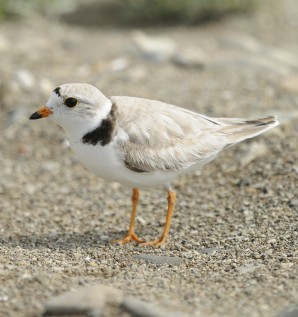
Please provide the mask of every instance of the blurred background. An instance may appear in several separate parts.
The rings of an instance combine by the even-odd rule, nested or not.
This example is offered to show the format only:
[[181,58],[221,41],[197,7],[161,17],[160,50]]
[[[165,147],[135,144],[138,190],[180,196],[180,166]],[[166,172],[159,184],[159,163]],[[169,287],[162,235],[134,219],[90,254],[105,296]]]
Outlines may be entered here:
[[[29,101],[38,103],[45,98],[51,89],[61,83],[68,82],[87,82],[97,85],[108,94],[129,94],[160,99],[200,110],[213,116],[215,106],[217,115],[228,115],[236,109],[240,114],[248,109],[241,104],[250,105],[252,111],[266,112],[275,95],[276,91],[268,80],[281,82],[278,88],[294,91],[296,77],[290,77],[297,72],[297,40],[295,32],[297,11],[295,1],[287,0],[281,4],[277,1],[245,0],[174,0],[170,1],[146,0],[108,0],[85,1],[75,0],[46,1],[40,0],[1,0],[0,5],[1,31],[0,35],[1,69],[2,105],[19,103],[22,95],[22,108]],[[213,100],[215,91],[217,96]],[[245,94],[248,98],[241,98]]]
[[[274,317],[284,308],[297,302],[297,267],[294,263],[297,258],[298,158],[298,4],[297,0],[27,0],[0,0],[0,281],[0,316],[40,316],[44,302],[54,294],[96,281],[123,289],[130,295],[134,295],[174,311],[183,311],[183,316],[260,317]],[[118,238],[127,228],[130,205],[130,191],[115,184],[108,184],[85,170],[70,151],[63,131],[49,120],[28,121],[29,115],[46,102],[51,91],[61,83],[84,82],[95,85],[106,95],[128,95],[160,100],[212,116],[253,118],[276,114],[282,125],[259,137],[240,144],[223,153],[219,159],[206,166],[204,170],[177,180],[178,201],[168,245],[164,251],[148,250],[140,251],[133,244],[122,249],[109,245],[107,241]],[[165,197],[162,191],[143,191],[137,226],[145,240],[158,236],[163,225]],[[186,265],[177,268],[135,263],[131,256],[139,252],[159,252],[163,255],[181,257]]]

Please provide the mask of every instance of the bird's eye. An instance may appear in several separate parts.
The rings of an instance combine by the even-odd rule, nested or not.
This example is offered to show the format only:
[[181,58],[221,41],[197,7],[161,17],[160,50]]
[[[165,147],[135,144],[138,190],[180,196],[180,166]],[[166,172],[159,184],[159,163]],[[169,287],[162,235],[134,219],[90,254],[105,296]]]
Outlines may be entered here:
[[67,107],[72,108],[72,107],[76,106],[77,103],[77,99],[73,98],[67,98],[64,103]]

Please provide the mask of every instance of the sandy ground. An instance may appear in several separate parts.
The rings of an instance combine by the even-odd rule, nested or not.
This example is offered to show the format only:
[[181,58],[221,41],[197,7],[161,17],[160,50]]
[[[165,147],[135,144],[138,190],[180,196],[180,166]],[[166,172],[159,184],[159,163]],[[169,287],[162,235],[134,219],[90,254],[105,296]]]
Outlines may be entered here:
[[[0,28],[1,115],[0,162],[0,316],[41,316],[46,300],[66,291],[94,283],[109,285],[122,290],[128,295],[144,300],[169,313],[175,311],[182,316],[261,317],[278,316],[285,309],[297,304],[297,264],[298,152],[297,148],[298,126],[298,63],[298,41],[297,34],[298,6],[295,0],[272,1],[272,5],[251,16],[232,17],[220,22],[192,28],[182,27],[147,28],[143,31],[150,36],[168,36],[176,45],[176,53],[182,50],[204,52],[199,68],[192,59],[188,65],[180,66],[169,60],[158,63],[132,51],[133,28],[116,25],[107,27],[82,27],[51,20],[27,19],[16,21],[1,21]],[[161,100],[214,116],[256,117],[271,114],[278,114],[282,122],[279,127],[255,139],[240,144],[221,154],[217,160],[205,167],[203,171],[179,179],[175,184],[178,198],[168,243],[164,249],[141,248],[134,244],[123,246],[110,245],[108,241],[122,236],[128,227],[130,210],[130,190],[96,177],[82,167],[68,148],[63,131],[49,120],[29,122],[28,116],[46,101],[51,90],[64,82],[87,82],[95,85],[108,95],[132,95]],[[137,222],[137,232],[147,240],[157,237],[161,231],[165,220],[166,193],[159,189],[142,191]],[[160,255],[183,259],[179,265],[149,263],[132,257],[140,254]],[[282,62],[270,58],[278,52]],[[262,44],[256,49],[250,38]]]

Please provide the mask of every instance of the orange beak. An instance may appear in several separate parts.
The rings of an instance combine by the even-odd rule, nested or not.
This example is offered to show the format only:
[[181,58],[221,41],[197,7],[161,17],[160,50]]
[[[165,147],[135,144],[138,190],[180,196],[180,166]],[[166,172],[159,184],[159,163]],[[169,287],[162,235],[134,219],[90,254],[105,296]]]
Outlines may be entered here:
[[32,114],[29,119],[32,120],[38,119],[42,118],[47,117],[53,113],[53,111],[47,107],[45,106],[42,107],[37,111]]

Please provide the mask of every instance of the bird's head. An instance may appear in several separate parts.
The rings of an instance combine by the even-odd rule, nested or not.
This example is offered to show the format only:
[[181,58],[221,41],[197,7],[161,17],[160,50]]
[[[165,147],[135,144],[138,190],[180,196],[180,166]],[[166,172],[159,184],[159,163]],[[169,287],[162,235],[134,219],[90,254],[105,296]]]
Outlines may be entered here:
[[48,117],[50,118],[61,126],[66,130],[71,127],[72,129],[81,124],[86,125],[92,124],[94,122],[98,123],[106,114],[109,110],[111,101],[106,97],[95,87],[91,85],[78,83],[73,83],[71,84],[64,84],[54,89],[45,105],[31,115],[29,120],[33,120]]

